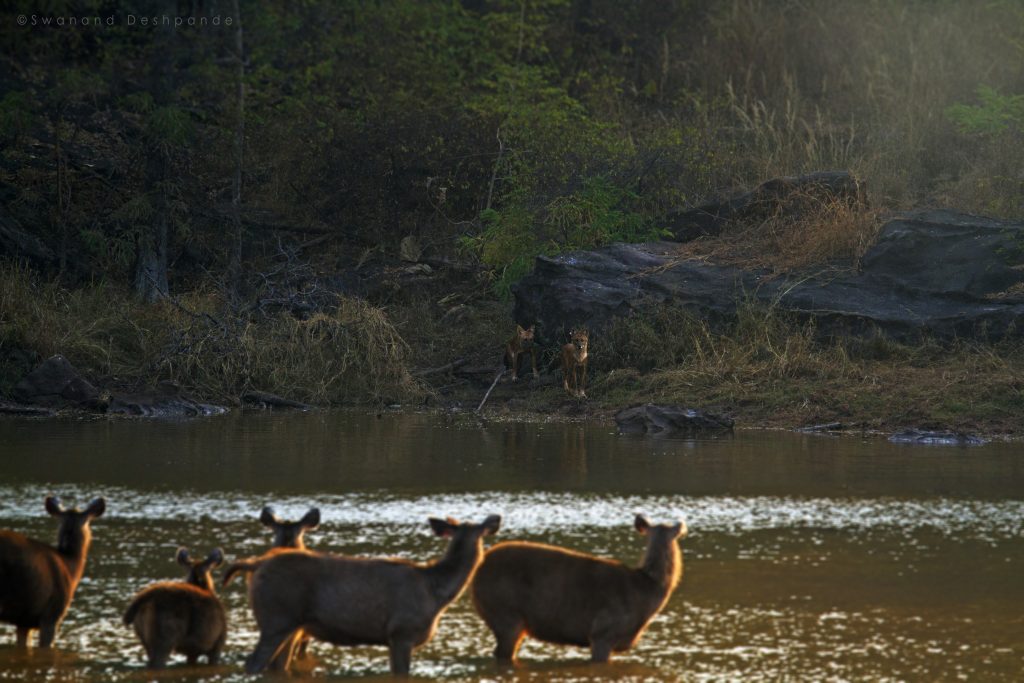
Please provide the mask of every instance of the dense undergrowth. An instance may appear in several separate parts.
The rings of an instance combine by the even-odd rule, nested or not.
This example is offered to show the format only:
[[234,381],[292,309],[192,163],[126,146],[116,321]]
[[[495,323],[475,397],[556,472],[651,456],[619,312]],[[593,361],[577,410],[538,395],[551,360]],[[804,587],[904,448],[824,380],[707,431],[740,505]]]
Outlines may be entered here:
[[[832,203],[729,227],[719,236],[685,245],[680,256],[763,269],[770,275],[855,267],[888,212],[916,206],[938,206],[1008,218],[1024,217],[1024,8],[1015,0],[972,3],[953,0],[691,0],[684,2],[597,0],[420,1],[275,3],[261,0],[243,4],[242,28],[195,31],[29,31],[9,22],[0,27],[0,229],[16,222],[43,245],[43,256],[14,253],[0,270],[0,393],[6,393],[31,358],[62,352],[97,381],[141,385],[169,379],[206,397],[230,401],[251,388],[322,404],[419,400],[443,389],[467,400],[481,389],[449,376],[414,380],[414,372],[459,358],[496,363],[513,328],[507,293],[540,254],[664,236],[662,220],[672,211],[779,176],[847,168],[866,184],[869,208]],[[903,346],[881,341],[823,340],[809,326],[769,310],[742,307],[738,319],[716,328],[665,309],[625,322],[594,343],[593,402],[604,407],[648,398],[718,406],[754,419],[895,421],[1006,428],[1020,407],[1020,351],[1012,343]],[[456,293],[424,291],[393,299],[340,296],[311,314],[245,309],[263,288],[287,298],[310,282],[378,260],[396,262],[411,242],[425,259],[483,270]],[[140,302],[143,266],[163,259],[170,296],[149,304]],[[513,393],[529,406],[561,405],[560,390],[522,385]],[[128,2],[123,10],[146,16],[149,4]],[[105,13],[106,2],[86,2],[87,12]],[[245,61],[233,52],[241,39]]]

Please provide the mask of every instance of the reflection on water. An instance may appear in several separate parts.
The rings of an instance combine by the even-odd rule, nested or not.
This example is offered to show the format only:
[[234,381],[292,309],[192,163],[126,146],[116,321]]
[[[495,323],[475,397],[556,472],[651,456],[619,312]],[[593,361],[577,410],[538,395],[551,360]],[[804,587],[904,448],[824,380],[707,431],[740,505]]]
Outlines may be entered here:
[[[258,554],[270,543],[269,532],[256,521],[261,506],[272,502],[282,517],[297,518],[312,505],[321,506],[322,525],[306,535],[310,548],[360,555],[399,555],[423,561],[442,552],[444,543],[428,532],[427,516],[446,515],[477,520],[494,511],[504,516],[500,539],[521,538],[561,544],[634,562],[642,550],[642,539],[631,530],[632,515],[643,511],[656,521],[685,516],[691,531],[683,546],[686,568],[682,586],[636,648],[607,666],[592,667],[586,651],[526,641],[515,674],[501,674],[490,661],[493,640],[464,597],[444,616],[436,638],[413,657],[414,676],[460,681],[879,680],[1020,680],[1024,675],[1024,450],[1018,445],[997,444],[969,449],[894,446],[881,440],[836,439],[775,433],[740,433],[729,439],[682,441],[617,437],[607,427],[572,425],[450,425],[425,415],[316,414],[233,416],[193,422],[97,421],[0,421],[0,525],[52,542],[56,528],[42,510],[43,496],[54,491],[71,504],[106,495],[109,511],[93,525],[95,539],[85,576],[53,652],[14,650],[12,628],[0,626],[0,680],[246,680],[240,665],[257,638],[241,580],[221,592],[232,619],[223,666],[187,668],[179,659],[171,671],[155,677],[142,669],[142,649],[120,617],[132,594],[149,581],[181,578],[172,556],[180,544],[202,554],[219,545],[232,558]],[[388,679],[384,648],[336,648],[316,643],[303,675]]]

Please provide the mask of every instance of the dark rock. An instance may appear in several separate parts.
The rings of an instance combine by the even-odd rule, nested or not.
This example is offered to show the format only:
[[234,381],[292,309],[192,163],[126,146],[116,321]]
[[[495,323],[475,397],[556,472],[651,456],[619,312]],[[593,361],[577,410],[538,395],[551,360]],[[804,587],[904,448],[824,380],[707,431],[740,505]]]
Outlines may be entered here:
[[835,200],[845,200],[853,204],[866,204],[864,188],[848,171],[825,171],[794,177],[783,177],[767,181],[751,191],[728,200],[709,202],[694,208],[672,213],[665,218],[666,227],[677,241],[689,241],[701,236],[719,234],[724,226],[732,222],[743,223],[758,222],[770,217],[780,215],[797,215],[824,202]]
[[52,416],[56,413],[51,409],[40,406],[8,402],[9,401],[0,401],[0,414],[4,414],[20,416],[26,416],[47,417]]
[[[1024,225],[945,211],[915,211],[897,217],[886,223],[875,245],[864,255],[862,272],[762,279],[766,273],[678,258],[675,243],[620,244],[552,257],[537,257],[534,272],[514,287],[516,320],[536,321],[538,339],[552,346],[574,325],[587,324],[593,340],[607,330],[612,321],[661,302],[680,307],[714,323],[733,315],[737,301],[750,299],[815,320],[820,334],[836,336],[872,336],[877,334],[912,343],[923,337],[993,339],[1024,334],[1017,322],[1024,313],[1024,300],[1013,295],[1012,288],[1024,281],[1024,271],[1015,267],[1024,262]],[[595,355],[600,344],[594,341]]]
[[107,409],[108,414],[164,418],[177,418],[198,417],[218,415],[227,412],[226,407],[199,402],[185,394],[176,386],[170,383],[163,383],[155,391],[129,394],[112,394]]
[[268,392],[258,391],[250,391],[243,394],[241,397],[244,402],[264,408],[284,408],[304,410],[309,410],[313,407],[308,404],[285,398]]
[[839,422],[831,422],[822,424],[810,425],[797,428],[793,431],[804,433],[825,433],[838,431],[842,431],[844,427],[843,423]]
[[935,431],[912,429],[905,429],[891,435],[888,440],[893,443],[927,445],[954,445],[958,446],[981,445],[987,441],[979,437],[961,432],[947,431]]
[[84,408],[96,408],[99,403],[99,391],[79,374],[72,364],[64,357],[58,354],[51,357],[43,362],[16,384],[12,392],[14,398],[24,403],[37,404],[49,407],[63,407],[68,406]]
[[661,405],[648,403],[623,409],[614,416],[620,433],[648,433],[661,435],[675,433],[692,433],[704,431],[727,431],[732,429],[734,423],[732,419],[707,413],[700,410],[670,405]]

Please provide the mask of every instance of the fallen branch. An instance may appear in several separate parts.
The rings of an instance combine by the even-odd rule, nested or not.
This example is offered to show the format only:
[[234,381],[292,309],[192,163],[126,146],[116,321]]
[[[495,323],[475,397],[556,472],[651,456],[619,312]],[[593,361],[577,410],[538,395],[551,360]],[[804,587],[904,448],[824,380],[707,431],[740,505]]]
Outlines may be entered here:
[[478,414],[484,406],[493,390],[500,379],[508,370],[507,368],[503,368],[495,377],[490,387],[484,396],[481,402],[474,412]]
[[303,410],[310,410],[312,406],[307,404],[284,398],[271,393],[253,390],[245,393],[241,396],[243,401],[266,406],[276,407],[291,408]]
[[442,366],[416,371],[412,373],[412,376],[417,377],[421,377],[429,375],[448,372],[456,369],[463,365],[468,361],[464,358],[460,358]]

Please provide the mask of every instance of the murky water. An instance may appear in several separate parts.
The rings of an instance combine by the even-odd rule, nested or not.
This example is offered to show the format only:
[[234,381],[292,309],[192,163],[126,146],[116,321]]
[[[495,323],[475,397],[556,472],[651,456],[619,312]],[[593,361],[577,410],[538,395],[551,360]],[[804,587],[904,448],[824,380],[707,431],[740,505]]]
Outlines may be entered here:
[[[739,433],[733,438],[688,441],[616,436],[607,426],[449,424],[433,416],[330,413],[232,416],[189,422],[0,420],[0,526],[52,541],[56,531],[41,502],[52,491],[71,504],[104,494],[108,513],[93,524],[94,542],[83,581],[52,653],[15,651],[13,628],[0,625],[0,680],[247,680],[240,667],[257,638],[241,581],[221,592],[232,620],[224,663],[189,668],[178,658],[170,671],[155,677],[144,671],[141,648],[120,617],[132,593],[152,581],[180,577],[172,558],[180,544],[202,554],[219,545],[230,558],[257,555],[270,540],[256,519],[262,505],[273,502],[281,516],[297,518],[312,504],[322,508],[323,525],[306,537],[310,547],[347,554],[396,555],[424,560],[441,553],[444,543],[430,534],[425,518],[445,515],[478,520],[495,511],[505,517],[499,539],[536,539],[635,562],[643,542],[631,529],[632,515],[643,511],[655,521],[683,516],[691,529],[682,545],[687,569],[680,588],[636,648],[607,665],[590,666],[585,651],[526,642],[515,674],[500,673],[491,662],[492,638],[464,597],[448,611],[434,640],[414,655],[413,676],[459,681],[1000,680],[1024,680],[1024,445],[996,444],[971,448],[896,446],[879,439],[833,438],[782,433]],[[308,677],[387,677],[385,648],[341,648],[319,643],[303,671]]]

